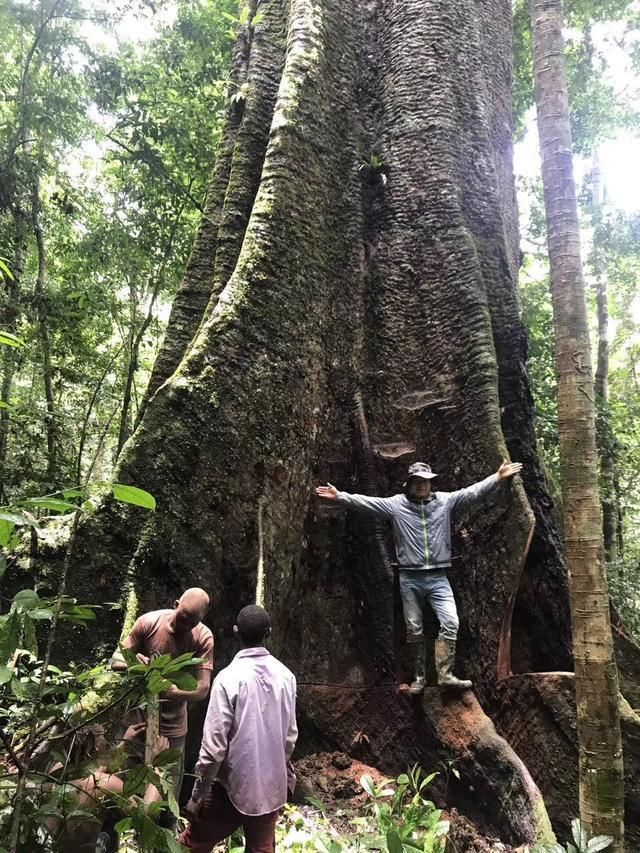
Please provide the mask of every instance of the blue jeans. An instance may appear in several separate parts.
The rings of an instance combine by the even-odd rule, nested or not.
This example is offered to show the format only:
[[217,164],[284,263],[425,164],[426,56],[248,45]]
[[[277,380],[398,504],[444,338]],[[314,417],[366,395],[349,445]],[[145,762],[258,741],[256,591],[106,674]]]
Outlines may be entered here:
[[459,622],[454,596],[445,570],[400,570],[399,575],[401,595],[408,643],[423,642],[423,609],[426,602],[431,605],[440,623],[439,639],[451,640],[455,641],[457,637]]

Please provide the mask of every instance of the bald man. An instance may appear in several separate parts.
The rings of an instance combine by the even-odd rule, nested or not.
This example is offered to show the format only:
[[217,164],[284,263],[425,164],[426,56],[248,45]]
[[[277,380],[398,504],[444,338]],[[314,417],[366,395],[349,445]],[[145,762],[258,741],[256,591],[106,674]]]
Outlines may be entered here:
[[[187,703],[204,700],[209,693],[213,667],[213,634],[202,622],[210,606],[209,597],[205,591],[199,588],[189,588],[174,604],[173,609],[162,609],[141,615],[136,621],[130,633],[122,643],[123,648],[133,652],[141,663],[147,665],[152,657],[168,654],[174,659],[188,652],[204,661],[195,667],[193,674],[197,680],[197,687],[191,691],[180,690],[173,684],[160,698],[160,734],[168,738],[171,748],[179,750],[183,756],[187,730]],[[123,725],[136,728],[143,753],[145,713],[143,709],[135,709],[127,715]],[[127,665],[121,654],[115,653],[111,666],[116,671],[126,669]],[[183,772],[182,758],[175,772],[176,796],[179,795]]]

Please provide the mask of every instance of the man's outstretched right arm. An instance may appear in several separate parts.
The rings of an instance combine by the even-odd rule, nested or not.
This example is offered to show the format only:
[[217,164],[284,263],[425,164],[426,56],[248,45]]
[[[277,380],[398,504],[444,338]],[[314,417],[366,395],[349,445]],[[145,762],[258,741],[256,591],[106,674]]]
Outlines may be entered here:
[[383,517],[391,517],[394,513],[396,501],[394,497],[387,498],[373,497],[340,491],[330,484],[316,488],[316,495],[321,498],[334,501],[340,505],[344,506],[356,511],[373,514]]

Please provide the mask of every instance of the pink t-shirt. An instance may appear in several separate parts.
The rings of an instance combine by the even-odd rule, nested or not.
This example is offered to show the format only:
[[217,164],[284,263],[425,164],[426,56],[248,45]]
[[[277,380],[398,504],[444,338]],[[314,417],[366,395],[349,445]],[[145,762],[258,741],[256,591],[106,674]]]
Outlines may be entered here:
[[[203,659],[203,663],[195,667],[186,667],[185,670],[198,678],[203,670],[213,671],[213,636],[211,630],[201,622],[190,631],[178,636],[174,634],[170,621],[173,610],[164,609],[144,614],[137,619],[129,635],[122,645],[131,651],[150,657],[155,653],[160,655],[169,654],[173,659],[189,652],[195,656]],[[180,737],[187,733],[187,701],[160,700],[160,733],[167,737]]]

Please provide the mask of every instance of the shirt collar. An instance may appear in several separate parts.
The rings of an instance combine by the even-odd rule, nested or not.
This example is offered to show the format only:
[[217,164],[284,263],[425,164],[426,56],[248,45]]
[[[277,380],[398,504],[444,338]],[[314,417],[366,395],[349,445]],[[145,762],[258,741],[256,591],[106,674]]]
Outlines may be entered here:
[[236,653],[235,658],[257,657],[266,656],[271,653],[264,647],[250,647],[252,648],[243,649]]

